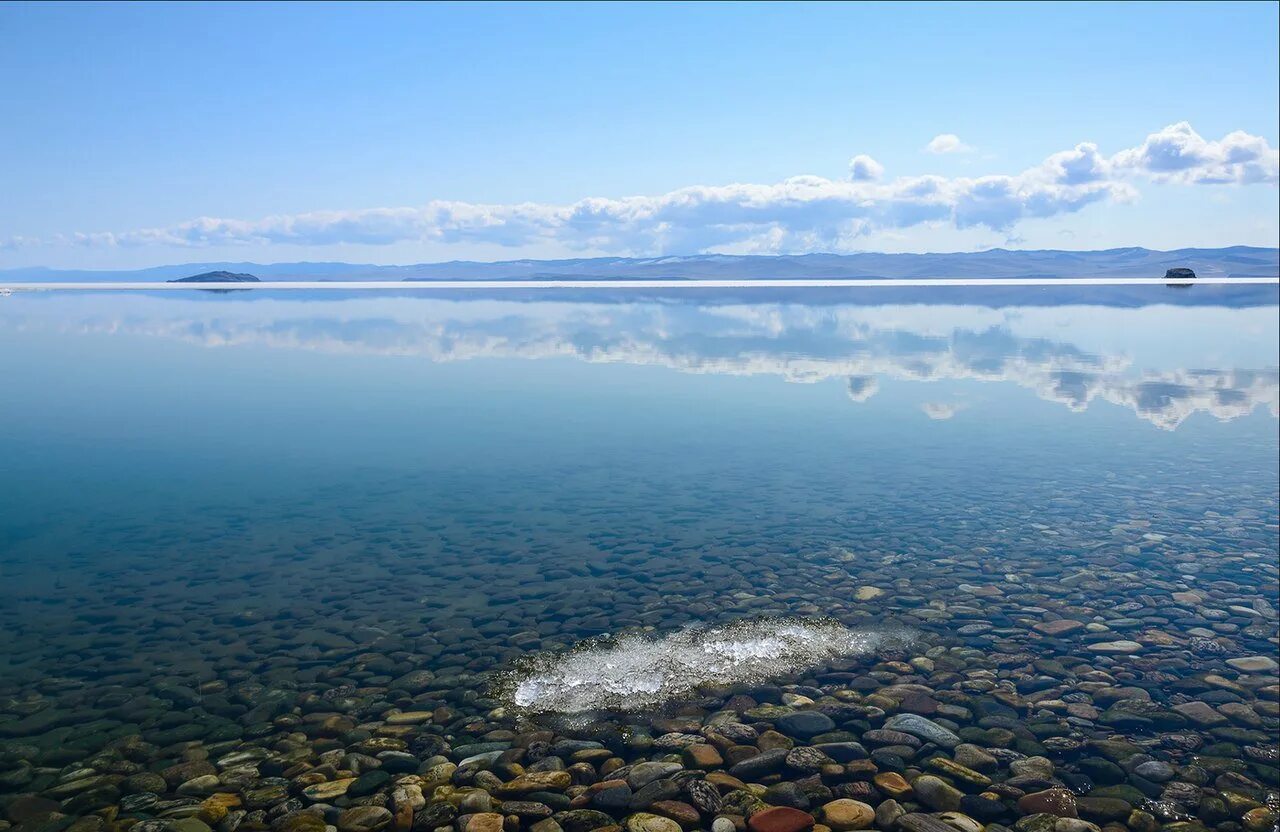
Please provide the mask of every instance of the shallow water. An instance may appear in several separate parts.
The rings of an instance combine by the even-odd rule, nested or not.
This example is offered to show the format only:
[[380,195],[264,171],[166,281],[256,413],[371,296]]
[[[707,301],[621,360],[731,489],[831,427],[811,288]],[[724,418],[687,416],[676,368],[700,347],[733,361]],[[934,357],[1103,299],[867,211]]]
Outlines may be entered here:
[[[0,354],[6,356],[0,439],[0,793],[36,795],[7,813],[14,825],[122,829],[135,820],[193,817],[223,830],[265,828],[315,802],[342,832],[361,832],[342,813],[361,803],[389,810],[382,823],[413,830],[465,824],[481,799],[427,789],[416,822],[384,784],[361,796],[306,798],[303,786],[380,766],[399,776],[499,750],[452,775],[452,785],[502,796],[501,784],[534,764],[537,726],[606,748],[560,746],[565,764],[586,764],[557,795],[622,822],[632,810],[573,793],[622,766],[720,740],[724,721],[777,728],[786,708],[831,714],[833,742],[861,742],[842,774],[792,767],[741,778],[772,789],[764,803],[791,806],[796,781],[814,815],[835,795],[879,805],[893,793],[873,776],[927,771],[978,795],[930,759],[960,757],[944,743],[907,747],[868,740],[892,714],[922,714],[995,756],[994,789],[1065,785],[1085,799],[1083,817],[1147,832],[1146,822],[1260,830],[1275,822],[1276,670],[1280,380],[1276,305],[1169,306],[1162,287],[1142,307],[1048,302],[1038,293],[1015,305],[918,297],[891,304],[610,297],[606,302],[365,296],[303,299],[261,293],[183,297],[70,293],[0,297]],[[754,645],[784,616],[803,625],[913,634],[866,650],[799,650],[794,659],[680,680],[693,664],[682,628],[738,623]],[[660,697],[566,697],[586,717],[559,723],[500,683],[533,656],[543,681],[582,676],[609,649],[658,669]],[[1010,792],[966,809],[994,827],[1031,816]],[[246,776],[234,762],[171,772],[174,764],[220,758],[249,746],[271,757]],[[686,828],[754,814],[741,792],[718,786],[731,808],[685,818]],[[1114,794],[1147,817],[1105,817],[1087,796]],[[1041,782],[1017,781],[1018,757],[1049,757]],[[721,744],[725,768],[766,741]],[[231,814],[202,807],[209,794],[236,794]],[[559,819],[568,832],[604,824],[585,816]],[[606,645],[558,655],[583,640],[604,636]],[[163,785],[135,779],[142,770],[167,771]],[[909,812],[939,808],[898,796]],[[192,771],[219,779],[184,788]]]

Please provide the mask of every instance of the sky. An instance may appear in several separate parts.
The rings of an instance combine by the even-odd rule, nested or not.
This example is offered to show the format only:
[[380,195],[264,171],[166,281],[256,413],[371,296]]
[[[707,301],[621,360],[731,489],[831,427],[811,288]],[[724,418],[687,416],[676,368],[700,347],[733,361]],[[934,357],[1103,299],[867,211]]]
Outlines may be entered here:
[[0,267],[135,268],[169,263],[327,261],[386,263],[623,255],[981,250],[993,247],[1082,249],[1280,244],[1280,3],[1023,5],[447,4],[2,4],[0,12]]

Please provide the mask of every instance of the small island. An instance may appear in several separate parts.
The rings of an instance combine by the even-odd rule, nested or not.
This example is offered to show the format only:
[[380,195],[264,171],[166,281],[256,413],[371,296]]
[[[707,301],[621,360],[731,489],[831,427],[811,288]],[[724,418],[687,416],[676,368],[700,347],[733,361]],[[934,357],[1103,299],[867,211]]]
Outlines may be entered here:
[[245,273],[234,273],[226,271],[213,271],[187,277],[166,281],[172,283],[229,283],[260,282],[259,278],[253,275]]

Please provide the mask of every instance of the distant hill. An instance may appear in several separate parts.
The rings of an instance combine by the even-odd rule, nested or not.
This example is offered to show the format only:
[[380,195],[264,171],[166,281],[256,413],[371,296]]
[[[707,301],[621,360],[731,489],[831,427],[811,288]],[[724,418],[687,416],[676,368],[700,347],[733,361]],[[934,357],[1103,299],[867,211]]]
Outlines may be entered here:
[[[737,279],[942,278],[1163,277],[1169,268],[1192,268],[1199,277],[1274,277],[1280,274],[1280,249],[1236,246],[1227,248],[1156,251],[1139,247],[1093,251],[1027,250],[997,249],[970,253],[902,254],[867,253],[760,256],[714,255],[644,258],[618,257],[488,262],[460,261],[395,266],[337,263],[212,263],[165,266],[129,271],[62,270],[31,268],[0,271],[0,281],[164,281],[233,282],[226,280],[201,280],[211,273],[254,278],[245,271],[269,280],[382,280],[619,279]],[[185,278],[196,270],[205,272]]]
[[182,278],[172,279],[167,282],[174,283],[229,283],[260,282],[259,278],[251,274],[245,273],[236,273],[220,270],[204,273]]

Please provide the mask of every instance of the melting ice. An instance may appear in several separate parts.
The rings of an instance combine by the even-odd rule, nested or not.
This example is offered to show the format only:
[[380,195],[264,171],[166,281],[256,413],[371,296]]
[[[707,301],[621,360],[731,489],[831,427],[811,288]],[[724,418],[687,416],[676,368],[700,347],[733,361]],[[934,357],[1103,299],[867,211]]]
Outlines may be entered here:
[[610,642],[589,641],[566,653],[538,657],[509,677],[503,687],[507,697],[517,708],[536,713],[575,713],[597,710],[639,710],[687,695],[702,684],[758,684],[772,678],[811,668],[833,659],[872,653],[883,647],[905,644],[910,638],[909,631],[886,629],[849,629],[834,621],[783,618],[736,622],[725,626],[688,628],[663,637],[627,635]]

